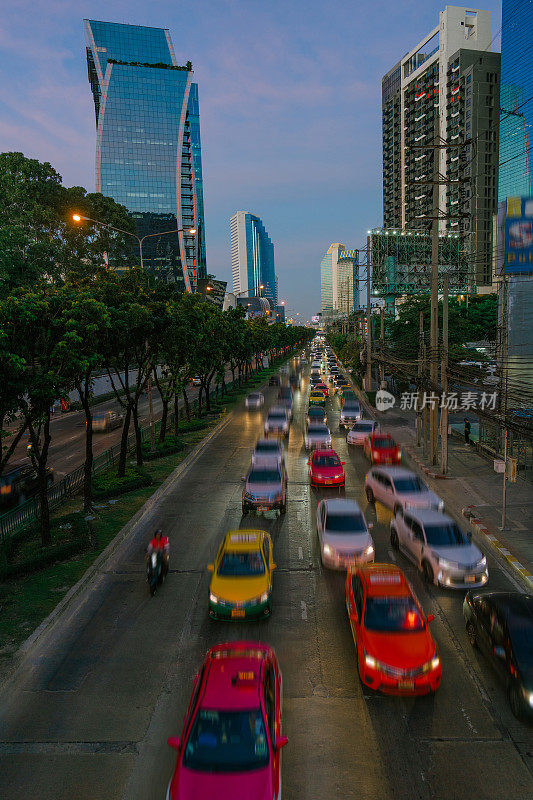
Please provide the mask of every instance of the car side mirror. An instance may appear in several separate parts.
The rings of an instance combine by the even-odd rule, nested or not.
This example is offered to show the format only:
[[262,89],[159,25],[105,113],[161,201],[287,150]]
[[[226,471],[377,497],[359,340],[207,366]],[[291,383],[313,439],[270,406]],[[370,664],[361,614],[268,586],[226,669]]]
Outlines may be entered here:
[[346,462],[345,461],[341,461],[341,465],[345,465]]
[[498,658],[502,659],[506,659],[506,654],[505,650],[503,646],[495,646],[494,649],[494,653]]
[[430,623],[434,621],[435,617],[435,615],[433,614],[429,614],[427,617],[427,622]]
[[174,749],[179,750],[180,742],[179,737],[172,736],[167,738],[167,744]]
[[207,571],[211,573],[214,573],[214,564],[211,563],[207,565]]
[[285,746],[288,742],[289,741],[287,736],[281,736],[276,738],[276,750],[279,750]]

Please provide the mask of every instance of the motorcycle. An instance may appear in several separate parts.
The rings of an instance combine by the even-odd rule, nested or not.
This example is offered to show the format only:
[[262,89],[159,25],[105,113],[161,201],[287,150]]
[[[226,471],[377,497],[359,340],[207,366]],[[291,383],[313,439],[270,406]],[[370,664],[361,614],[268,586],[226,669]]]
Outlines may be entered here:
[[155,550],[149,554],[147,561],[147,578],[150,594],[153,598],[158,586],[162,585],[164,578],[163,561],[163,557],[160,550]]

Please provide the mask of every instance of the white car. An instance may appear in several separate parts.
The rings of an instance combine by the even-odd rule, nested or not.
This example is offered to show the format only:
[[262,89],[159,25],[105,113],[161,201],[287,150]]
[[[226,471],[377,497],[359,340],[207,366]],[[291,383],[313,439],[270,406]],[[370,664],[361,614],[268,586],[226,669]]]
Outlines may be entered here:
[[309,450],[317,448],[332,448],[332,440],[329,428],[324,423],[310,423],[306,430],[304,439],[305,449]]
[[400,509],[431,508],[440,511],[444,511],[444,501],[432,491],[422,479],[414,473],[400,466],[376,466],[371,468],[365,477],[365,490],[368,501],[378,500],[393,510],[395,514]]
[[487,560],[476,545],[472,544],[470,535],[465,534],[452,518],[434,509],[425,509],[415,510],[407,509],[403,512],[399,510],[390,526],[390,534],[391,546],[405,554],[419,569],[428,583],[453,588],[466,589],[484,586],[488,580]]
[[363,417],[360,405],[357,400],[346,400],[341,409],[339,421],[339,427],[350,427]]
[[351,429],[349,429],[347,436],[347,444],[362,446],[366,437],[379,430],[379,423],[373,420],[361,419],[355,423]]
[[265,466],[273,463],[280,466],[284,461],[285,456],[283,446],[280,440],[276,438],[263,438],[258,440],[252,453],[251,460],[252,466]]
[[245,408],[250,409],[256,410],[262,408],[264,404],[264,397],[262,393],[254,392],[249,394],[246,398],[245,403]]
[[354,500],[346,499],[333,499],[320,501],[317,511],[317,533],[319,541],[322,565],[337,569],[346,569],[349,565],[373,562],[375,555],[374,543],[369,531],[369,527],[359,506]]
[[269,411],[265,422],[264,431],[267,436],[272,433],[278,435],[289,435],[289,418],[286,409],[278,406],[276,406]]

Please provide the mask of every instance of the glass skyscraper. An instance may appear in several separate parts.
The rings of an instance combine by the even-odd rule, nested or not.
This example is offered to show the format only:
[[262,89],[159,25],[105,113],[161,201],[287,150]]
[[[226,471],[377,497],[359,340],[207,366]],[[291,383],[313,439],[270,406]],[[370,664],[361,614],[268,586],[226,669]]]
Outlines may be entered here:
[[[179,282],[188,291],[194,288],[198,279],[206,276],[205,233],[198,93],[190,63],[178,66],[168,29],[85,20],[88,75],[94,99],[97,131],[96,160],[96,190],[124,205],[134,218],[139,237],[180,229],[179,233],[151,236],[143,243],[143,263],[145,268],[155,271],[167,279]],[[194,227],[196,236],[187,232]]]
[[277,294],[274,258],[274,247],[261,219],[257,216],[248,212],[238,211],[230,218],[231,257],[232,265],[233,291],[238,294],[247,293],[248,296],[262,296],[267,298],[276,306],[277,300]]
[[532,41],[533,21],[533,0],[503,0],[502,7],[501,76],[500,111],[499,187],[498,196],[501,201],[508,197],[533,196],[533,53]]

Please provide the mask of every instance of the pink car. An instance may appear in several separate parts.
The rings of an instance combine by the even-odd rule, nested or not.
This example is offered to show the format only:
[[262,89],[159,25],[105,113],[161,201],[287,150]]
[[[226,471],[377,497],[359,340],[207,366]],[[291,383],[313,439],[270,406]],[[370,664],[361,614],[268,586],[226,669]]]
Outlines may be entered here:
[[176,766],[167,791],[167,800],[196,800],[200,798],[218,800],[269,800],[281,798],[281,748],[289,741],[281,733],[282,679],[274,649],[264,643],[242,641],[220,644],[209,650],[195,681],[192,695],[185,718],[181,738],[170,737],[167,743],[178,751]]

